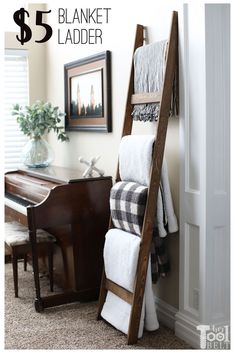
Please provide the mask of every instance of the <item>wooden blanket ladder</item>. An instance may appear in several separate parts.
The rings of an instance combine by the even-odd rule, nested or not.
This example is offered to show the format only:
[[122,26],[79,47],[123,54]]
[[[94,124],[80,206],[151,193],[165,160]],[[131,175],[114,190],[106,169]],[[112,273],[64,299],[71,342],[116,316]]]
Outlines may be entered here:
[[[160,184],[161,172],[168,122],[168,118],[170,114],[171,99],[173,86],[174,75],[177,71],[178,57],[178,16],[175,10],[172,14],[171,27],[168,42],[168,48],[164,78],[162,90],[157,92],[138,94],[134,94],[134,64],[132,63],[126,106],[122,136],[130,135],[132,131],[132,124],[133,120],[131,114],[134,104],[153,103],[160,102],[160,109],[156,132],[156,137],[154,146],[152,163],[151,174],[144,220],[141,237],[141,242],[137,268],[134,292],[132,293],[106,278],[104,271],[102,277],[98,307],[98,319],[101,319],[101,312],[105,301],[106,295],[108,290],[112,292],[119,297],[131,305],[131,313],[129,322],[128,337],[128,344],[134,344],[137,342],[140,319],[143,300],[148,263],[152,238],[152,235],[156,211],[157,197],[157,192]],[[134,50],[143,45],[144,37],[144,27],[141,25],[137,25]],[[120,180],[119,171],[117,171],[117,177],[116,182]],[[110,228],[112,228],[112,221],[110,221]]]

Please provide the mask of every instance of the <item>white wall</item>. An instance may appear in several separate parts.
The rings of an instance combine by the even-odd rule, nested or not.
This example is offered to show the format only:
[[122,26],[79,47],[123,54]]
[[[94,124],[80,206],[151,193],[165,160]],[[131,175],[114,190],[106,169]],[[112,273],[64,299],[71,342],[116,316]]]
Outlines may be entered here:
[[[154,1],[147,0],[144,6],[136,4],[133,12],[133,4],[125,4],[124,8],[120,4],[107,2],[102,1],[102,8],[105,3],[113,8],[110,14],[110,24],[103,26],[104,34],[104,41],[103,45],[68,45],[64,46],[57,43],[57,37],[55,36],[48,42],[47,57],[47,99],[58,105],[63,109],[64,107],[64,64],[108,49],[112,52],[112,95],[113,117],[113,133],[69,132],[70,143],[66,145],[59,143],[56,147],[59,153],[57,153],[56,164],[66,165],[74,167],[78,165],[77,160],[77,156],[81,154],[87,157],[97,154],[101,154],[102,158],[99,165],[105,168],[107,174],[114,174],[114,170],[116,165],[117,153],[122,126],[129,75],[130,69],[136,24],[140,23],[148,27],[150,42],[167,37],[170,23],[172,6],[164,6],[164,9]],[[94,1],[84,1],[79,3],[79,7],[94,7]],[[57,16],[54,16],[54,28],[58,27],[57,20]],[[51,136],[50,140],[54,145],[58,142]],[[161,10],[161,16],[156,21],[157,13]],[[53,5],[48,4],[48,9],[53,9]],[[59,6],[56,2],[55,10]],[[70,8],[75,8],[71,4]]]
[[44,45],[40,44],[34,42],[35,39],[42,38],[44,32],[43,28],[35,25],[35,11],[39,10],[43,11],[45,8],[45,4],[29,4],[27,9],[30,15],[29,20],[29,25],[32,30],[32,39],[23,46],[16,39],[16,35],[19,33],[11,32],[5,32],[5,49],[28,49],[29,77],[29,103],[31,104],[37,100],[46,100],[46,60],[45,62],[46,46]]
[[[172,11],[182,9],[177,2],[158,2],[154,0],[147,0],[143,2],[117,2],[103,1],[99,6],[99,2],[84,0],[75,5],[70,4],[69,9],[77,7],[111,7],[110,18],[110,24],[103,25],[103,45],[58,45],[56,34],[48,41],[46,57],[47,73],[47,99],[64,110],[64,64],[106,50],[110,50],[112,54],[112,109],[113,133],[81,132],[69,132],[70,142],[66,143],[57,142],[55,135],[51,134],[49,140],[56,153],[56,158],[54,164],[68,167],[79,168],[78,156],[82,155],[87,158],[96,155],[102,156],[98,166],[105,170],[106,174],[114,176],[116,171],[118,148],[120,140],[130,71],[136,25],[141,24],[147,27],[149,42],[160,40],[168,37]],[[166,153],[168,161],[173,198],[177,214],[179,214],[179,149],[178,132],[179,122],[178,118],[172,118],[169,125]],[[159,281],[158,295],[173,306],[178,307],[178,235],[169,236],[168,244],[172,265],[172,270],[169,278]],[[58,28],[58,22],[56,10],[60,5],[64,8],[65,2],[47,3],[47,8],[52,10],[53,15],[50,19],[53,29]],[[155,129],[155,123],[135,123],[135,133],[153,133]]]

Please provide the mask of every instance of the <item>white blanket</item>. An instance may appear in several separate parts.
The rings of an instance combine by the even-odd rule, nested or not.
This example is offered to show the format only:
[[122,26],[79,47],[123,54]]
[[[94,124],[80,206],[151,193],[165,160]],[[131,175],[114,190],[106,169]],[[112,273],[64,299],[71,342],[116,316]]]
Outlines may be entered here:
[[[122,138],[119,150],[119,171],[121,180],[135,182],[149,187],[152,158],[153,146],[155,139],[154,135],[127,135]],[[167,221],[168,233],[175,233],[178,229],[178,223],[174,211],[168,175],[168,170],[166,161],[164,158],[163,162],[161,176],[161,181],[162,191],[160,188],[159,190],[157,202],[157,211],[156,222],[160,237],[166,237],[167,232],[164,226],[165,220]]]
[[[117,229],[110,229],[106,235],[104,250],[104,265],[106,277],[119,285],[132,292],[133,292],[138,258],[140,241],[140,238],[130,233]],[[108,322],[121,331],[127,334],[128,333],[129,321],[131,310],[131,305],[121,299],[114,294],[108,291],[101,315]],[[150,260],[149,262],[143,304],[138,335],[139,339],[142,336],[144,327],[148,330],[152,331],[158,329],[159,325],[157,318],[152,287]]]
[[143,185],[148,186],[150,181],[150,171],[152,160],[153,144],[155,140],[154,135],[127,135],[122,138],[120,143],[119,152],[119,171],[121,180],[125,181],[129,181],[136,182]]
[[[168,170],[167,163],[165,159],[163,159],[161,174],[161,188],[159,189],[157,203],[157,215],[156,219],[158,231],[160,237],[165,237],[169,233],[173,233],[178,231],[178,224],[176,216],[174,210],[168,175]],[[164,227],[164,226],[165,221],[167,223],[168,233]]]
[[129,291],[133,292],[139,252],[141,238],[133,234],[124,231],[119,229],[110,229],[107,233],[105,237],[105,241],[103,253],[104,255],[104,265],[106,277]]

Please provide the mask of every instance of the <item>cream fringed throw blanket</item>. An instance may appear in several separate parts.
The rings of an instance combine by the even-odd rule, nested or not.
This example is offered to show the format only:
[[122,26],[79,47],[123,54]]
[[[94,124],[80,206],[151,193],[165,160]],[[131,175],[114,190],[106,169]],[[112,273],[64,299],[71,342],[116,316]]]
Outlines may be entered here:
[[[134,89],[135,93],[147,93],[160,91],[162,88],[164,77],[165,67],[166,61],[167,43],[166,39],[158,42],[140,47],[135,51],[134,58]],[[134,120],[149,121],[156,121],[159,116],[160,107],[160,103],[153,103],[149,104],[143,104],[135,105],[132,114]],[[177,98],[176,81],[173,86],[173,92],[171,106],[171,115],[176,115],[177,111]]]

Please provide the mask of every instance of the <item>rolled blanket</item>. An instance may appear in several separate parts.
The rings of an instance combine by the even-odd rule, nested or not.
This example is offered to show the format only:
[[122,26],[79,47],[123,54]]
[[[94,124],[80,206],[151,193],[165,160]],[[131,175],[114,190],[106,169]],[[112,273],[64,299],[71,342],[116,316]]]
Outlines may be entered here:
[[118,182],[112,187],[110,195],[110,206],[111,216],[113,223],[115,227],[129,232],[134,234],[141,235],[142,228],[145,210],[147,197],[148,188],[133,182]]
[[[106,277],[131,292],[133,292],[137,266],[139,252],[140,238],[132,234],[116,229],[110,229],[106,235],[104,250],[104,266]],[[129,322],[131,310],[131,305],[126,302],[109,291],[108,291],[101,315],[108,322],[121,331],[127,334],[128,332]],[[144,327],[150,331],[158,329],[159,325],[157,318],[151,279],[151,270],[149,265],[148,268],[145,287],[145,292],[142,309],[138,335],[139,339],[142,336]]]

